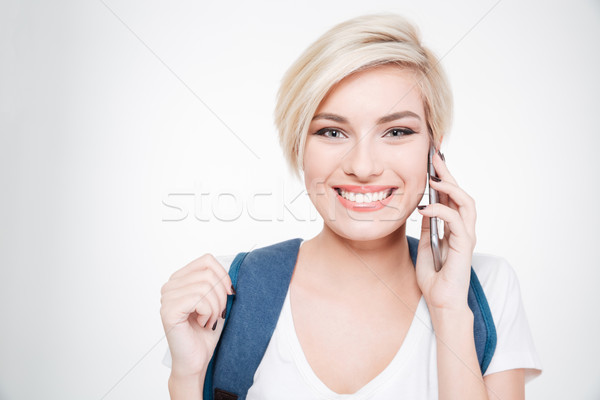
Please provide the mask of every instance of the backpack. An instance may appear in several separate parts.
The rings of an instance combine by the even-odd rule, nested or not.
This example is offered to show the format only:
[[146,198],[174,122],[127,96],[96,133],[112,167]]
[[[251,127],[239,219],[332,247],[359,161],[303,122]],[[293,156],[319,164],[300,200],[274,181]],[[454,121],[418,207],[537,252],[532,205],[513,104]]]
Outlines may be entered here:
[[[204,383],[203,400],[244,400],[276,326],[289,286],[302,239],[295,238],[248,252],[238,253],[228,270],[237,295],[228,297],[223,331],[208,367]],[[478,359],[482,374],[484,374],[492,358],[496,345],[496,332],[490,309],[480,283],[472,267],[468,297],[468,304],[474,315],[474,336]],[[412,263],[416,266],[418,239],[407,236]]]

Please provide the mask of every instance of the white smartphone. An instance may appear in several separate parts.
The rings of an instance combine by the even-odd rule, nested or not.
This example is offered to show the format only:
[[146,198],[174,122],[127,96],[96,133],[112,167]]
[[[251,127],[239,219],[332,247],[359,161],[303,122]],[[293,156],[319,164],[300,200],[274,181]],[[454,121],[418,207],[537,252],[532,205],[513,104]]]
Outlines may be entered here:
[[[438,230],[437,219],[435,216],[430,219],[430,242],[433,255],[435,270],[440,271],[442,267],[441,255]],[[428,174],[429,196],[429,204],[438,203],[439,200],[437,191],[432,188],[429,184],[429,179],[432,175],[437,177],[432,161],[435,153],[435,148],[431,144],[428,157],[428,166],[427,170]]]

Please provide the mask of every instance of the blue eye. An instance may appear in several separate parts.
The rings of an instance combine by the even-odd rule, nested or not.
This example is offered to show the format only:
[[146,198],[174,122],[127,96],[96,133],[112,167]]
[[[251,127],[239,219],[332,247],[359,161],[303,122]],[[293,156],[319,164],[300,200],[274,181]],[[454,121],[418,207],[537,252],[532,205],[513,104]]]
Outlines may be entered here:
[[324,137],[334,138],[338,138],[345,137],[345,135],[340,130],[331,128],[323,128],[316,132],[315,131],[315,135],[326,136]]
[[416,132],[409,128],[393,128],[386,132],[385,136],[396,137],[400,137],[408,135],[415,134]]

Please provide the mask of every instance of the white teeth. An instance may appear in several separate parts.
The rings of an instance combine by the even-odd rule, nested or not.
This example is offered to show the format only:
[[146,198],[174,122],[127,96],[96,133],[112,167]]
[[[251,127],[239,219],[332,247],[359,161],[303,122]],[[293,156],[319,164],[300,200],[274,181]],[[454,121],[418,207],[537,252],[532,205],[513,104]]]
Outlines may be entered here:
[[361,193],[348,192],[342,189],[337,189],[338,193],[343,197],[348,200],[358,203],[369,203],[375,201],[380,201],[386,198],[391,195],[392,189],[388,189],[379,192]]

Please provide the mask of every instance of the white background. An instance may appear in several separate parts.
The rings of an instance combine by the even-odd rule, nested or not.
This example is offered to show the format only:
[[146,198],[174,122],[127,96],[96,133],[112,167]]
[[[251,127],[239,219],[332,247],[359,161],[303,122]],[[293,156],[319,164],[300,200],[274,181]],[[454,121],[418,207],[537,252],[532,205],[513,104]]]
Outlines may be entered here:
[[[276,89],[285,70],[310,43],[334,24],[366,12],[391,11],[403,14],[419,24],[425,42],[442,58],[453,85],[456,104],[454,127],[443,148],[449,167],[460,183],[478,202],[478,251],[503,255],[517,271],[535,341],[545,370],[541,376],[526,386],[529,399],[600,399],[600,350],[598,234],[599,161],[597,157],[600,80],[600,3],[596,1],[378,1],[224,2],[220,5],[187,1],[0,1],[0,399],[165,399],[169,370],[160,363],[166,347],[159,315],[159,288],[175,270],[204,253],[233,254],[294,237],[311,238],[322,226],[299,183],[288,176],[272,121]],[[409,233],[418,230],[417,220],[410,220]]]

